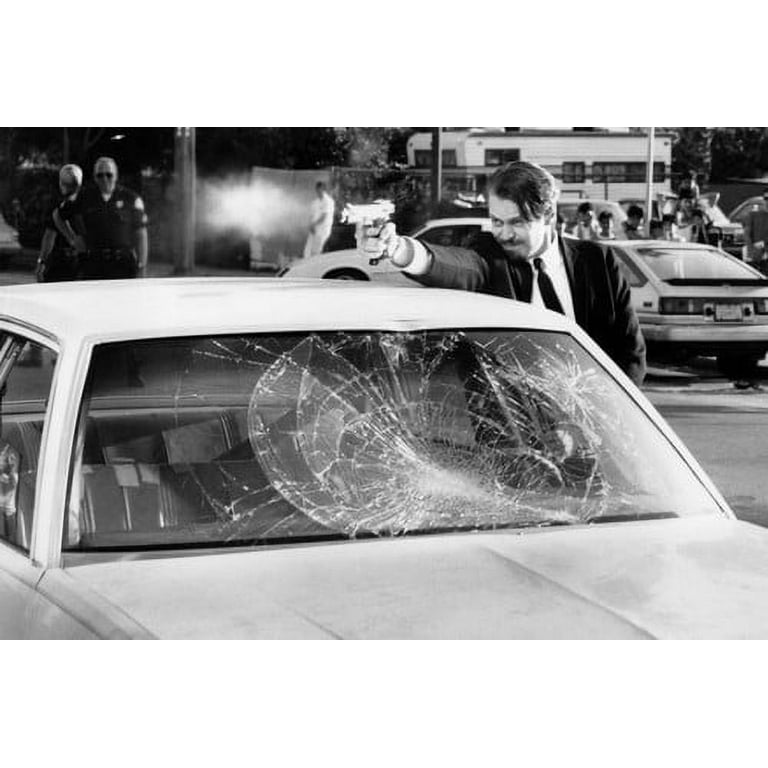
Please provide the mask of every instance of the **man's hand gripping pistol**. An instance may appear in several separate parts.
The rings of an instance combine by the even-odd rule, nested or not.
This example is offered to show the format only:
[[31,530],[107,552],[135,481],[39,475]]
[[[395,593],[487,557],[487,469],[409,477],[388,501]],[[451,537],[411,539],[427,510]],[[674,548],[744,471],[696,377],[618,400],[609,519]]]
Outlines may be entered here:
[[[357,232],[367,237],[377,237],[382,233],[395,209],[394,204],[388,200],[377,200],[370,204],[347,204],[343,210],[341,216],[341,222],[357,225]],[[369,265],[374,266],[390,255],[386,249],[377,257],[369,259]],[[371,227],[378,227],[378,232],[370,232]]]

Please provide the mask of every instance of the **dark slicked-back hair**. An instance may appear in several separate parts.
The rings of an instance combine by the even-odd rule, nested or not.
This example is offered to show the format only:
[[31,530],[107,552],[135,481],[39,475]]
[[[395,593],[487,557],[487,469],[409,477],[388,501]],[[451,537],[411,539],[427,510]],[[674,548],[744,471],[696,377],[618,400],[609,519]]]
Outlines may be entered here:
[[557,190],[554,177],[542,167],[536,164],[523,161],[513,161],[499,168],[493,173],[488,182],[488,192],[498,197],[515,203],[523,217],[528,221],[556,213]]

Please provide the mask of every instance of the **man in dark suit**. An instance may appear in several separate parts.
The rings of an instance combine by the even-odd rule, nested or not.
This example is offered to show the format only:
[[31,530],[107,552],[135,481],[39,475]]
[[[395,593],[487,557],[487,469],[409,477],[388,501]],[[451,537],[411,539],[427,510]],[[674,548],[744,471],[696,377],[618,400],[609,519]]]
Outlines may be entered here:
[[557,190],[553,176],[540,166],[517,160],[501,167],[489,179],[488,196],[492,233],[481,233],[470,249],[424,244],[414,239],[397,235],[394,225],[390,223],[380,230],[362,228],[358,235],[359,248],[369,258],[387,255],[403,272],[424,285],[480,292],[529,302],[563,313],[576,321],[639,387],[645,375],[645,344],[630,298],[630,289],[611,250],[597,242],[569,240],[558,236],[555,229]]

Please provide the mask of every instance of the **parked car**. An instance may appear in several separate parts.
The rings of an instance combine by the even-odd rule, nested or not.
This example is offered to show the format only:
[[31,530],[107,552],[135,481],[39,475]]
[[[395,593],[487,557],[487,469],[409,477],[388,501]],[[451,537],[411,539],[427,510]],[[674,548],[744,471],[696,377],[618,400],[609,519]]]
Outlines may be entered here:
[[644,396],[579,328],[562,316],[508,300],[462,292],[410,290],[338,282],[200,278],[23,285],[0,289],[0,522],[0,636],[22,638],[534,638],[768,637],[768,530],[737,520],[701,468]]
[[685,358],[694,355],[716,356],[722,372],[736,378],[749,374],[768,351],[768,279],[760,272],[736,258],[710,246],[662,241],[615,241],[611,244],[632,290],[632,301],[651,353]]
[[[327,252],[308,258],[298,260],[280,274],[286,277],[316,277],[328,279],[355,280],[373,280],[393,285],[413,287],[419,285],[405,275],[386,258],[373,265],[368,263],[355,248],[340,250]],[[461,216],[452,218],[434,219],[410,235],[424,242],[442,245],[467,246],[480,231],[490,231],[490,219],[486,217]]]
[[0,269],[6,269],[12,256],[17,255],[23,251],[19,242],[18,232],[11,226],[6,221],[0,212]]

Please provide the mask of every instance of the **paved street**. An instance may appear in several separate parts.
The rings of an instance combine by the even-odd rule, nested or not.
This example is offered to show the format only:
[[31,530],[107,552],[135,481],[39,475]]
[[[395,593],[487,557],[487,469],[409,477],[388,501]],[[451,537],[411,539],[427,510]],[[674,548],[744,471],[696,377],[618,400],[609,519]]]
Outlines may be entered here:
[[694,455],[726,498],[736,514],[742,519],[768,526],[768,399],[766,392],[752,390],[740,391],[724,380],[715,380],[704,383],[700,382],[684,386],[650,385],[646,390],[647,395]]

